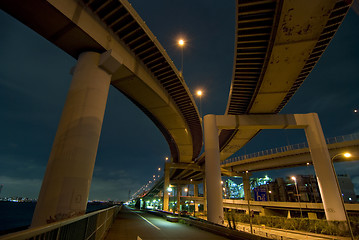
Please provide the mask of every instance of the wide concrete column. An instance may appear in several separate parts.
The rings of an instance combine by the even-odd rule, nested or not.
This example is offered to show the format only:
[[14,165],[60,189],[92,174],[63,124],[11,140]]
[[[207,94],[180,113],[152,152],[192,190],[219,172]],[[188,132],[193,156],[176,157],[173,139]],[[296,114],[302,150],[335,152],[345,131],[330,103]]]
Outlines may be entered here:
[[298,125],[306,125],[305,131],[311,156],[317,179],[327,220],[330,221],[347,221],[344,206],[341,197],[340,189],[337,182],[335,172],[329,153],[318,115],[314,113],[308,114],[296,114],[295,117]]
[[170,169],[168,164],[165,164],[164,173],[164,181],[163,198],[163,211],[168,211],[169,207],[169,194],[168,190],[170,183]]
[[204,116],[204,127],[205,149],[205,155],[206,159],[205,166],[206,183],[207,189],[207,203],[208,209],[207,216],[207,220],[214,223],[219,224],[224,224],[223,203],[221,181],[220,160],[218,130],[216,120],[216,116],[211,114]]
[[74,71],[72,81],[52,148],[32,222],[32,227],[40,226],[52,222],[84,214],[86,210],[87,202],[98,145],[106,104],[111,79],[111,75],[100,66],[104,59],[104,55],[92,52],[85,52],[79,56],[78,62]]

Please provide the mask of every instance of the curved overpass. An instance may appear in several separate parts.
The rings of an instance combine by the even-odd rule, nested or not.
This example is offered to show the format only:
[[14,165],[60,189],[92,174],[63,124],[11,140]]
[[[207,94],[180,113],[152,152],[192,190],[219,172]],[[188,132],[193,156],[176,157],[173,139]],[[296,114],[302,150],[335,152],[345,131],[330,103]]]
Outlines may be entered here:
[[[247,1],[238,0],[236,6],[237,11],[236,18],[236,39],[233,75],[226,113],[231,115],[250,114],[272,114],[279,113],[310,73],[330,42],[343,20],[351,4],[350,1],[335,0],[307,1],[291,1],[277,0],[269,1],[265,0]],[[241,131],[231,130],[222,130],[219,136],[220,140],[221,160],[225,160],[251,140],[260,130]]]
[[126,0],[85,0],[81,1],[69,0],[36,0],[32,1],[21,0],[1,1],[0,8],[31,28],[76,59],[82,52],[89,51],[102,53],[108,51],[123,65],[112,75],[111,84],[125,95],[149,117],[161,131],[165,137],[170,147],[172,157],[174,162],[191,162],[199,155],[202,145],[202,130],[198,111],[192,96],[179,72],[165,51],[156,38],[132,7]]
[[[351,1],[338,0],[304,1],[262,0],[247,1],[243,0],[236,0],[236,23],[235,50],[233,74],[226,112],[231,115],[252,114],[274,114],[279,113],[307,77],[318,61],[338,29],[351,5]],[[261,129],[252,129],[250,130],[222,130],[219,135],[220,153],[221,162],[225,160],[240,149],[259,133]],[[202,172],[190,170],[185,170],[173,176],[178,180],[185,179],[194,179],[198,180],[202,178]],[[205,159],[203,153],[196,163],[203,166]]]

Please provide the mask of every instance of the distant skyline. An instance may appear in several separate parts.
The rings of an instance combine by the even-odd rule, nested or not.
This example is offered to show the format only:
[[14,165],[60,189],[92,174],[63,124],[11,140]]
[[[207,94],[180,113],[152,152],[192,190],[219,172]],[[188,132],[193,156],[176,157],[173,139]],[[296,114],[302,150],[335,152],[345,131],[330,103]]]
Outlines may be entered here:
[[[1,135],[0,142],[0,184],[4,185],[0,196],[22,196],[32,198],[37,198],[71,79],[70,69],[76,64],[76,60],[4,12],[0,11],[0,27],[2,34],[0,41],[0,109],[1,113],[0,124]],[[179,37],[183,37],[187,41],[184,50],[183,76],[190,90],[194,94],[197,89],[203,89],[201,109],[202,115],[211,114],[224,114],[226,107],[232,75],[234,51],[235,19],[235,1],[222,2],[211,0],[184,1],[146,0],[129,0],[132,5],[146,23],[173,60],[179,70],[181,66],[181,52],[177,44]],[[159,172],[158,167],[163,168],[165,157],[170,157],[170,152],[167,144],[160,132],[148,118],[117,90],[111,86],[104,119],[89,199],[114,200],[127,200],[129,190],[133,193]],[[318,63],[300,88],[281,113],[299,113],[318,112],[326,138],[359,132],[359,114],[353,111],[359,108],[359,44],[359,16],[350,10],[338,32]],[[281,131],[267,130],[260,134],[236,155],[241,155],[275,147],[304,142],[305,138],[303,130],[285,130]],[[359,195],[359,162],[337,164],[337,173],[348,173],[351,177]],[[272,178],[305,172],[307,168],[294,168],[257,173],[263,175],[267,174]],[[198,98],[194,97],[199,105]]]

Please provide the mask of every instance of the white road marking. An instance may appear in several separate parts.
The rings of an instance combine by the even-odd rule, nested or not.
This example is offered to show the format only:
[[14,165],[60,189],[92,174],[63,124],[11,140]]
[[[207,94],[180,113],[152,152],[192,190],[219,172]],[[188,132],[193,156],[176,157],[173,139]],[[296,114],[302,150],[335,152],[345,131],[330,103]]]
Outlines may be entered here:
[[142,216],[135,212],[135,214],[137,214],[139,216],[151,225],[158,230],[162,230],[161,229],[152,223],[148,220]]

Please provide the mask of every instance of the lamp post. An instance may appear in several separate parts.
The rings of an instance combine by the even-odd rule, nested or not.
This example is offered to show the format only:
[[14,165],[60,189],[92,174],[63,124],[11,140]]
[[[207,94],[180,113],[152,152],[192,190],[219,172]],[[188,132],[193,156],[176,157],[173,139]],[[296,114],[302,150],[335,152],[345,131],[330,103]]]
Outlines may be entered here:
[[201,100],[203,93],[203,91],[201,90],[197,90],[196,94],[199,98],[200,104],[199,111],[200,109],[200,118],[202,118],[202,113]]
[[299,205],[300,210],[300,214],[301,218],[303,218],[301,206],[300,202],[300,198],[297,185],[296,177],[292,176],[292,178],[290,179],[294,180],[295,184],[296,191]]
[[344,156],[345,158],[349,158],[353,155],[351,153],[347,152],[343,153],[339,153],[335,155],[331,158],[332,170],[333,168],[335,179],[336,179],[337,187],[339,191],[342,204],[345,214],[349,231],[350,231],[351,237],[352,240],[354,240],[354,237],[350,223],[350,221],[347,212],[345,208],[345,206],[342,193],[340,187],[336,172],[335,171],[334,165],[333,162],[336,157],[340,156]]
[[181,50],[181,67],[180,72],[182,78],[183,76],[183,49],[185,42],[183,39],[179,39],[178,44],[180,46]]

